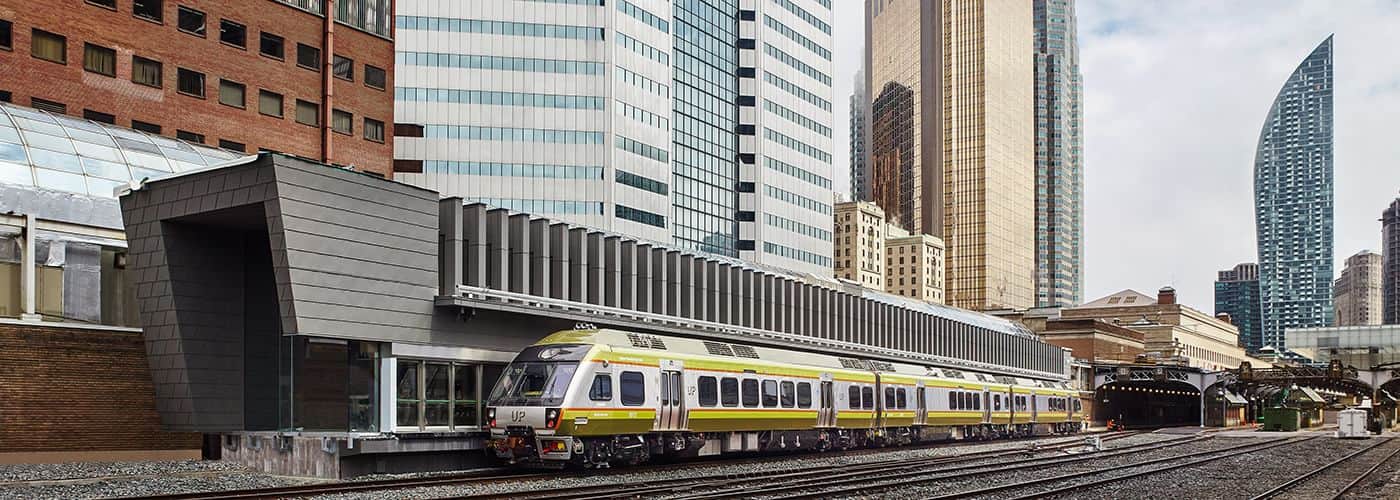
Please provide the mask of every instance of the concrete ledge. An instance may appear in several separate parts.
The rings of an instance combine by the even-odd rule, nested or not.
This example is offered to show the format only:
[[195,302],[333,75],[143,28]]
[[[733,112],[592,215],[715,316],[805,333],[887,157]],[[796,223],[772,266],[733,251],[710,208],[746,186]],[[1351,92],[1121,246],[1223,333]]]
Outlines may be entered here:
[[190,449],[188,450],[130,450],[51,452],[0,452],[0,464],[58,463],[79,462],[111,462],[134,461],[191,460],[197,460],[201,458],[201,449]]

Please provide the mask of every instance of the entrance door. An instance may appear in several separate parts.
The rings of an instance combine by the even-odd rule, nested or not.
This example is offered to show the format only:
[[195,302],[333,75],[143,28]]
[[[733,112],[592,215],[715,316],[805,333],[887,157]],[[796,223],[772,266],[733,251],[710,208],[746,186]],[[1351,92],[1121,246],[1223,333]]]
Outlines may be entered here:
[[821,377],[819,388],[819,400],[820,402],[818,420],[818,427],[836,427],[836,414],[834,385],[830,374],[823,373]]
[[660,381],[660,403],[657,414],[656,429],[665,431],[684,430],[687,424],[686,420],[687,416],[684,403],[686,393],[683,381],[683,370],[680,362],[673,360],[663,360],[661,364]]
[[915,389],[916,405],[916,413],[914,421],[914,425],[927,425],[927,413],[926,391],[921,382]]

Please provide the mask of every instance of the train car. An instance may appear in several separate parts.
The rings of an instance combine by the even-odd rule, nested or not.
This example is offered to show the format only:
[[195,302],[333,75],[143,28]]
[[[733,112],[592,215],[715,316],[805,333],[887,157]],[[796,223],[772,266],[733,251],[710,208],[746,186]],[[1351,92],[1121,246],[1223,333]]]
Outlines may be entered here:
[[745,452],[846,449],[854,447],[895,445],[945,439],[979,439],[1073,431],[1074,407],[1067,404],[1073,395],[1063,383],[738,344],[583,327],[555,333],[521,352],[505,370],[488,398],[487,414],[491,436],[488,451],[507,462],[595,467],[641,463],[658,456],[683,457]]

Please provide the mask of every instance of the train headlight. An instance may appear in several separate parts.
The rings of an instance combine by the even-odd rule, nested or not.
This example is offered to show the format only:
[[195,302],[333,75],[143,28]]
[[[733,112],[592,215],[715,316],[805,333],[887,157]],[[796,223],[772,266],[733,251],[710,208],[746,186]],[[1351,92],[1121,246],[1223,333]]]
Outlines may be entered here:
[[546,428],[551,429],[555,429],[560,421],[561,410],[558,408],[550,408],[546,410],[546,418],[545,420]]
[[488,425],[490,427],[496,427],[496,408],[487,408],[486,417],[487,415]]

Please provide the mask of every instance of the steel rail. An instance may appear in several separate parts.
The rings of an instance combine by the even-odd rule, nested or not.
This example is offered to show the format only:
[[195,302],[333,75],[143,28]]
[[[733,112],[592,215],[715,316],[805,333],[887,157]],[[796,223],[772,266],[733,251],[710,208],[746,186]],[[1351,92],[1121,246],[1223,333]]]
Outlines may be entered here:
[[[1235,454],[1220,454],[1222,455],[1203,458],[1156,468],[1125,475],[1106,478],[1085,483],[1073,484],[1045,491],[1032,493],[1014,498],[1020,500],[1047,498],[1065,493],[1082,490],[1097,486],[1139,478],[1143,476],[1180,469],[1235,456]],[[1249,448],[1246,452],[1255,452],[1282,446],[1306,442],[1317,437],[1309,437],[1300,439],[1289,438],[1267,441],[1263,443],[1251,443],[1227,448],[1153,460],[1131,465],[1134,467],[1188,458]],[[1093,470],[1031,481],[933,497],[925,500],[941,500],[973,496],[1082,477],[1107,472],[1102,470]]]
[[1307,473],[1294,478],[1273,488],[1251,498],[1250,500],[1264,500],[1272,498],[1306,482],[1310,479],[1319,475],[1341,464],[1390,442],[1389,438],[1372,444],[1319,467]]
[[1346,485],[1333,495],[1330,500],[1337,500],[1341,498],[1367,478],[1373,474],[1398,454],[1400,454],[1400,448],[1389,453],[1374,465]]

